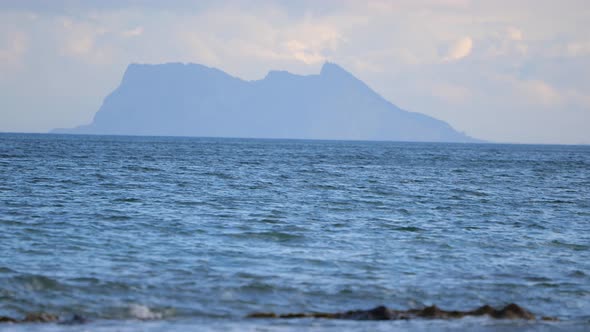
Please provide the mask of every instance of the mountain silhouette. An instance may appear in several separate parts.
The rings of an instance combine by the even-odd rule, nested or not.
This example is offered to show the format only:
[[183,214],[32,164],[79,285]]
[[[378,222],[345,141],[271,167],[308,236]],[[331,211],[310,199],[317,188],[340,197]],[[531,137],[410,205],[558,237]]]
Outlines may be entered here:
[[319,75],[300,76],[284,71],[270,71],[263,80],[247,81],[231,76],[220,70],[196,64],[168,63],[164,64],[132,64],[128,66],[121,83],[104,101],[91,124],[69,129],[55,129],[56,133],[193,136],[218,137],[283,138],[373,140],[452,142],[476,142],[476,140],[458,132],[445,122],[423,114],[403,110],[383,98],[361,81],[338,65],[331,63],[324,64]]

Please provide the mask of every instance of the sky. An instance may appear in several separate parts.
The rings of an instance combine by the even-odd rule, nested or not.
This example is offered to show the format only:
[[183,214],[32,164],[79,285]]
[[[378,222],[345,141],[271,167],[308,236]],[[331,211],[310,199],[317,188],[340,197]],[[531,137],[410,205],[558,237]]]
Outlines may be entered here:
[[90,123],[105,97],[117,87],[128,63],[190,62],[218,68],[232,75],[248,80],[262,79],[269,70],[285,70],[302,75],[317,74],[325,61],[337,63],[355,75],[388,100],[406,110],[427,114],[447,122],[460,131],[477,138],[497,142],[528,143],[590,144],[590,5],[587,0],[376,0],[356,1],[338,0],[264,1],[159,1],[153,0],[55,1],[0,0],[0,132],[38,132]]

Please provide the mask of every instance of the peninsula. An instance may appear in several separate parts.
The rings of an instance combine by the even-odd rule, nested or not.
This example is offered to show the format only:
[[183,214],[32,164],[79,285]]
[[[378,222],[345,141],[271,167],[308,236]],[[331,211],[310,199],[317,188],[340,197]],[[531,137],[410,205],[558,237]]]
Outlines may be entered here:
[[225,137],[372,140],[450,142],[476,142],[479,141],[455,130],[445,122],[420,113],[405,111],[386,100],[346,70],[333,63],[325,63],[319,74],[303,76],[283,71],[271,71],[262,80],[246,81],[232,76],[220,70],[197,64],[168,63],[164,64],[133,64],[129,65],[118,88],[108,95],[90,124],[70,129],[55,129],[53,133]]

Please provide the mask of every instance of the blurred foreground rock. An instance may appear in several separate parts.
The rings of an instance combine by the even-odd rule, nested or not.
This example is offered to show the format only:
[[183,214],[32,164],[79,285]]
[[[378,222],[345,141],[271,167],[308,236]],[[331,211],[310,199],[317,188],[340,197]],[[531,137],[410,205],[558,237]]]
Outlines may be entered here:
[[[537,318],[529,311],[515,304],[510,304],[500,309],[496,309],[488,305],[483,306],[471,311],[448,311],[441,309],[434,305],[420,309],[398,310],[388,308],[384,306],[379,306],[369,310],[355,310],[343,312],[329,313],[298,313],[278,314],[271,312],[265,312],[253,313],[247,316],[249,318],[273,318],[282,319],[305,318],[341,319],[356,320],[398,320],[421,319],[456,319],[468,316],[486,316],[497,319],[516,319],[533,320]],[[83,324],[89,322],[85,317],[75,314],[67,318],[56,315],[42,312],[40,313],[31,313],[20,319],[4,316],[0,316],[0,323],[41,323],[76,324]],[[557,321],[557,318],[549,317],[541,317],[541,320]]]
[[[338,319],[361,320],[393,320],[422,318],[433,319],[451,319],[462,318],[468,316],[487,316],[498,319],[517,319],[534,320],[535,316],[529,311],[515,304],[510,304],[500,309],[496,309],[488,305],[486,305],[471,311],[449,311],[443,310],[434,305],[420,309],[398,310],[390,309],[384,306],[379,306],[369,310],[360,310],[332,313],[298,313],[278,314],[270,312],[264,313],[254,313],[247,316],[251,318],[280,318],[284,319],[295,318],[315,318]],[[554,320],[553,318],[547,317],[543,317],[544,320]]]
[[88,322],[85,318],[79,315],[75,314],[70,317],[65,319],[57,315],[52,314],[48,313],[38,312],[40,313],[30,313],[26,315],[23,319],[18,319],[4,316],[0,316],[0,323],[55,323],[71,325],[74,324],[82,324]]

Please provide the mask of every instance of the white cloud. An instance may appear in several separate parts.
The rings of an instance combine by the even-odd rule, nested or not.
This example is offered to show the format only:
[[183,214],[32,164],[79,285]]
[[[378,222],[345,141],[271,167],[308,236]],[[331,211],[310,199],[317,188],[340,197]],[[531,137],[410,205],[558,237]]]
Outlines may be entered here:
[[435,8],[436,9],[464,9],[469,7],[471,0],[398,0],[394,1],[388,0],[370,0],[366,2],[367,8],[372,11],[380,13],[405,12],[412,10],[422,11],[422,10]]
[[447,54],[442,60],[448,62],[458,60],[462,58],[466,57],[471,53],[473,46],[473,41],[471,37],[467,36],[454,42],[451,46]]
[[578,41],[576,42],[571,42],[566,45],[566,54],[573,57],[583,56],[587,56],[590,55],[590,41]]
[[517,91],[521,91],[522,95],[526,97],[528,102],[534,105],[549,106],[555,106],[561,104],[563,100],[561,93],[556,89],[548,83],[541,80],[526,80],[524,81],[516,81],[515,84]]
[[448,103],[455,104],[463,104],[469,100],[472,95],[472,91],[465,86],[449,83],[440,83],[434,84],[431,88],[431,94],[436,97]]
[[578,106],[580,107],[588,113],[590,113],[590,94],[588,91],[586,92],[571,89],[566,92],[566,96],[571,102],[574,106]]
[[524,40],[523,39],[523,33],[521,30],[514,27],[508,27],[506,30],[506,34],[509,40],[518,41]]
[[510,26],[508,27],[504,27],[497,30],[493,30],[479,40],[478,39],[479,52],[478,56],[482,59],[493,61],[495,57],[511,57],[512,61],[516,62],[524,56],[528,54],[530,50],[529,44],[524,40],[524,33],[520,29]]
[[61,49],[64,55],[69,55],[73,56],[84,55],[88,54],[92,49],[94,45],[94,39],[89,35],[79,35],[77,36],[68,38],[64,43]]
[[57,49],[59,56],[73,59],[84,62],[88,64],[101,65],[113,64],[116,58],[122,54],[124,50],[122,40],[126,37],[120,31],[137,34],[142,32],[141,28],[127,31],[120,27],[127,22],[118,22],[112,18],[117,15],[92,13],[89,18],[82,18],[58,17],[52,21]]
[[210,36],[207,36],[197,32],[189,31],[185,31],[183,32],[179,32],[178,36],[185,48],[185,55],[189,57],[186,59],[176,59],[179,60],[185,60],[188,62],[196,62],[211,65],[215,65],[217,66],[221,64],[220,58],[215,49],[221,49],[225,45],[220,45],[219,42],[212,41]]
[[142,35],[144,31],[144,29],[142,26],[138,26],[138,27],[131,29],[125,30],[121,33],[123,37],[131,38],[132,37],[137,37]]
[[[296,25],[292,28],[280,33],[282,37],[289,40],[283,43],[287,57],[293,58],[306,64],[317,64],[327,61],[326,51],[336,51],[338,47],[344,40],[336,27],[326,24],[319,24],[312,22],[305,22],[302,24]],[[287,39],[292,37],[296,39]]]
[[501,81],[508,83],[519,100],[533,106],[539,106],[554,110],[556,112],[562,112],[563,110],[571,107],[584,109],[590,112],[590,99],[589,94],[578,89],[570,88],[560,88],[549,82],[539,79],[519,79],[515,77],[509,77],[500,75],[496,77]]
[[68,18],[61,19],[61,42],[60,53],[65,56],[71,56],[75,57],[88,55],[92,52],[95,45],[95,40],[98,35],[104,34],[105,30],[102,28],[97,27],[92,24],[84,22],[75,22]]
[[21,64],[22,58],[26,51],[28,47],[28,37],[24,32],[20,31],[14,31],[3,34],[5,35],[0,37],[6,40],[0,48],[0,68],[4,67],[8,68],[17,65]]
[[307,64],[313,64],[323,62],[327,59],[318,52],[307,45],[303,42],[298,40],[290,40],[285,43],[286,48],[289,53],[289,57],[294,58]]
[[190,52],[193,61],[200,61],[210,65],[223,65],[228,62],[239,63],[254,61],[261,63],[276,62],[283,66],[295,63],[306,65],[317,65],[329,59],[331,54],[335,54],[346,41],[341,32],[338,22],[332,22],[328,19],[317,19],[311,16],[307,16],[300,19],[290,17],[280,10],[272,9],[255,12],[239,10],[230,6],[196,15],[188,15],[183,17],[174,24],[170,32],[176,39],[178,43],[177,47],[184,48]]

